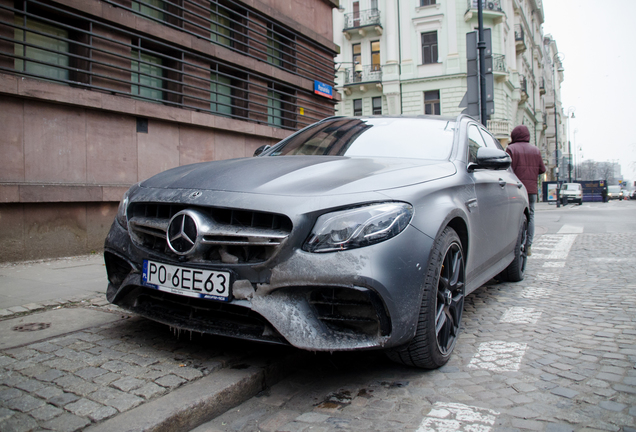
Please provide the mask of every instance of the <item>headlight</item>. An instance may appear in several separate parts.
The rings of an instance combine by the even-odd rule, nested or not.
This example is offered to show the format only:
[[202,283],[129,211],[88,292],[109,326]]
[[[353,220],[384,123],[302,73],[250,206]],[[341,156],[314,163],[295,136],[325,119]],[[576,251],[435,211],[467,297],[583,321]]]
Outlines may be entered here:
[[310,252],[328,252],[344,250],[367,246],[387,240],[395,236],[405,229],[412,218],[413,208],[409,204],[392,202],[371,205],[344,210],[321,215],[317,220],[308,239],[303,246],[303,250]]
[[117,214],[116,219],[121,226],[125,229],[127,229],[127,220],[126,211],[129,203],[129,199],[130,191],[133,189],[131,188],[125,192],[121,201],[119,205]]

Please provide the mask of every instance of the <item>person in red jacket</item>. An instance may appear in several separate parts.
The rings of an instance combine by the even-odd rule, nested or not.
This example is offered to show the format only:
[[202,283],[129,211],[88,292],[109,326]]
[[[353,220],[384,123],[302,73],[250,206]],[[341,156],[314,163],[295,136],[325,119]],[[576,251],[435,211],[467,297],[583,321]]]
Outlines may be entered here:
[[538,175],[545,173],[546,169],[539,149],[529,143],[530,135],[528,128],[524,125],[519,125],[512,130],[511,137],[511,143],[507,146],[506,151],[512,158],[512,168],[514,172],[527,189],[529,201],[528,236],[526,247],[527,256],[531,256],[531,247],[534,235],[534,206],[537,199],[538,189]]

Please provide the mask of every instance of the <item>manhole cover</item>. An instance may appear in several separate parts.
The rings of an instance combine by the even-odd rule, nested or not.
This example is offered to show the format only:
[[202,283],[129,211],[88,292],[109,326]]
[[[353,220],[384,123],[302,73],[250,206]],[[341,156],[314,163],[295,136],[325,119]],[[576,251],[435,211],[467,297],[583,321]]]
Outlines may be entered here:
[[51,323],[27,323],[21,325],[15,326],[11,329],[19,332],[23,332],[36,331],[43,330],[49,328],[51,325]]

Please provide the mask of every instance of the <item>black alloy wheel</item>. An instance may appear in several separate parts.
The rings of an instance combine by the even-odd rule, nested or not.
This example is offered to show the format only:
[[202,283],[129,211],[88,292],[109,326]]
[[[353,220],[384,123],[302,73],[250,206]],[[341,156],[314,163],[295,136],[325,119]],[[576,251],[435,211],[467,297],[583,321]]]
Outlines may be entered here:
[[460,245],[457,243],[452,243],[446,252],[438,281],[435,327],[436,337],[438,348],[443,355],[450,355],[458,336],[464,303],[464,288],[465,284],[464,277],[464,260]]
[[415,337],[406,344],[386,351],[387,356],[392,360],[406,365],[429,369],[437,368],[445,364],[449,359],[458,339],[463,311],[465,292],[465,263],[462,245],[457,233],[451,228],[447,226],[436,240],[431,253],[423,287],[423,293]]

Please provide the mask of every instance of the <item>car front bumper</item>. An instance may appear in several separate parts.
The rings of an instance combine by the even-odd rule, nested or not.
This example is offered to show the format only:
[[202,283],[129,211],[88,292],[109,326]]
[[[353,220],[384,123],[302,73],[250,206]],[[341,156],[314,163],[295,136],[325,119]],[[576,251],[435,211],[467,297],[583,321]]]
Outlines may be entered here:
[[421,301],[423,280],[433,240],[411,226],[392,239],[367,247],[330,253],[310,253],[289,245],[277,255],[286,258],[258,264],[219,265],[193,264],[198,267],[228,271],[233,275],[232,296],[228,302],[192,298],[160,291],[143,285],[142,276],[143,259],[152,259],[175,265],[188,266],[188,262],[168,261],[134,245],[127,231],[115,220],[105,242],[105,259],[109,280],[107,295],[109,301],[135,313],[178,329],[275,343],[290,344],[298,348],[315,351],[335,351],[392,347],[406,343],[415,333]]

